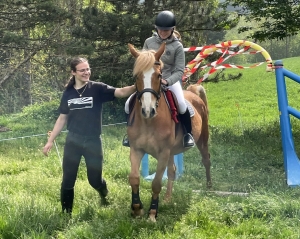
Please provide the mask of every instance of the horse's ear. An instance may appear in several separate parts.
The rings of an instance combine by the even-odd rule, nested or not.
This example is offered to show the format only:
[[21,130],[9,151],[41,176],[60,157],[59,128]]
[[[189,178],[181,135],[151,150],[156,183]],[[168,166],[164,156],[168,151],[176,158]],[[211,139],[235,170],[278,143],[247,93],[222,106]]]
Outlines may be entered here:
[[130,51],[132,55],[136,58],[139,56],[139,52],[136,50],[132,44],[128,43],[128,46]]
[[166,44],[167,43],[163,42],[160,47],[155,54],[155,57],[156,61],[159,61],[160,58],[163,53],[164,53]]

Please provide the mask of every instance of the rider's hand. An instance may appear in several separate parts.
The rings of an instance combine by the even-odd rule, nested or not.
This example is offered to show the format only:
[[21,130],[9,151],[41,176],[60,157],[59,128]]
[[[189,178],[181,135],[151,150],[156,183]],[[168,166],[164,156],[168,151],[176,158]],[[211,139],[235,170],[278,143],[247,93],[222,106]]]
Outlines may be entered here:
[[164,79],[162,79],[161,82],[163,85],[168,86],[168,82]]

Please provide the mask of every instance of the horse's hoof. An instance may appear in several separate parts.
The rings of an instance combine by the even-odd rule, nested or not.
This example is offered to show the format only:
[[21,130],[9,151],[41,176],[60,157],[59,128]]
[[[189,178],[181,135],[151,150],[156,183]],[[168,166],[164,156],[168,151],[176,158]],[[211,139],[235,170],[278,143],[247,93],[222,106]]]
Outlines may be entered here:
[[170,195],[166,195],[164,198],[163,202],[167,204],[169,204],[171,201],[172,200]]
[[133,203],[132,208],[131,214],[133,218],[139,218],[143,216],[144,214],[144,209],[142,209],[140,208],[140,204],[134,204]]
[[149,211],[149,218],[148,219],[152,222],[156,222],[156,219],[157,215],[156,210],[152,209],[150,210]]
[[155,216],[151,215],[150,217],[149,215],[149,221],[156,223],[156,219]]

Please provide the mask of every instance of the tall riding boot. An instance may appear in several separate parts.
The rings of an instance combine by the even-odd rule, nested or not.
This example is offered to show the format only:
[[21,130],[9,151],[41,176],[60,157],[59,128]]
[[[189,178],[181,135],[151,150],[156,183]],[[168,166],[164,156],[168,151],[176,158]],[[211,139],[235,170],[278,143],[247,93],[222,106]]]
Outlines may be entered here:
[[74,189],[65,189],[61,188],[61,198],[62,212],[65,212],[71,214],[72,212],[74,196]]
[[109,203],[107,199],[108,191],[106,182],[103,178],[102,185],[101,187],[96,189],[100,196],[101,201],[101,205],[105,206],[109,205]]
[[[127,135],[127,133],[123,138],[123,140],[122,145],[128,147],[130,147],[129,141]],[[126,114],[127,124],[128,126],[129,118],[129,114],[125,113]]]
[[180,120],[182,123],[183,128],[185,132],[183,139],[183,146],[186,148],[193,147],[195,144],[192,134],[192,128],[190,115],[188,110],[188,108],[184,114],[179,114]]

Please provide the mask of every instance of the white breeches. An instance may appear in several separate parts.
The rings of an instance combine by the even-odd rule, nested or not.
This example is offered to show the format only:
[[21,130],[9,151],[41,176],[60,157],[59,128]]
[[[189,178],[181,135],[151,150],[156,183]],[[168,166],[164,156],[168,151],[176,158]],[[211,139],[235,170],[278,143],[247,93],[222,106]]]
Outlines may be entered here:
[[[179,81],[174,84],[168,87],[175,95],[177,99],[179,108],[179,112],[180,114],[184,114],[185,113],[187,109],[187,105],[186,105],[182,89],[181,84]],[[129,113],[129,103],[132,96],[133,95],[130,95],[127,100],[125,104],[125,111],[128,115]]]
[[178,80],[176,83],[168,87],[175,95],[177,99],[178,103],[179,111],[180,114],[184,114],[186,112],[187,108],[187,107],[183,93],[182,87],[180,82]]

